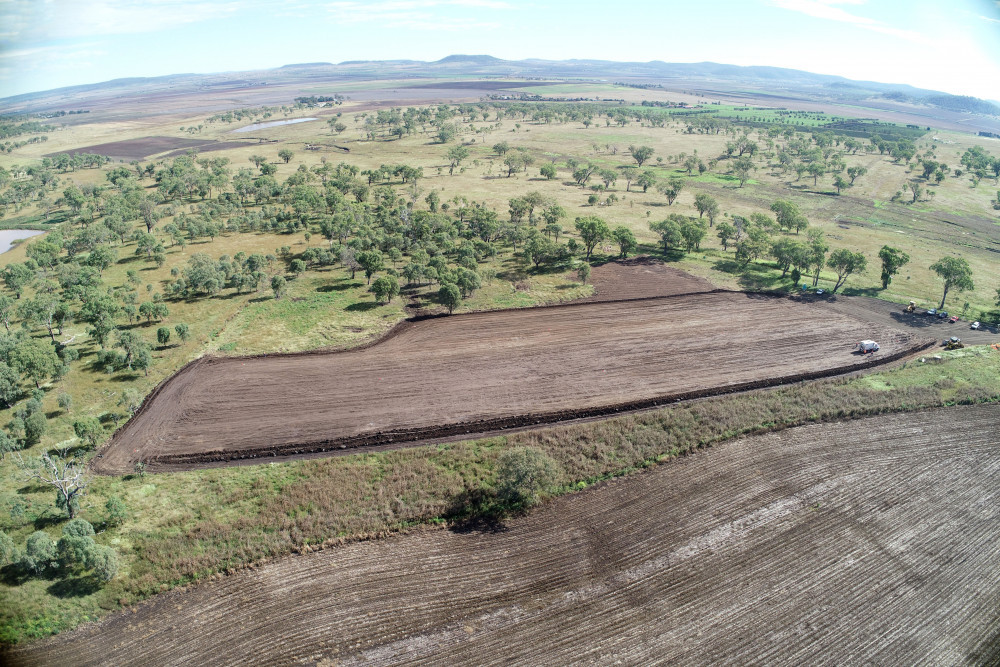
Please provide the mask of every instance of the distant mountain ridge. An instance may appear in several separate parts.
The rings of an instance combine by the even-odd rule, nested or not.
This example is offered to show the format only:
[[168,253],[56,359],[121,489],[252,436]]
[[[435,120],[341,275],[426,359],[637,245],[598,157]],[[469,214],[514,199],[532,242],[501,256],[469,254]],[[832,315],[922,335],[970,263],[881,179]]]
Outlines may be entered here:
[[951,111],[1000,116],[1000,105],[973,97],[953,95],[903,84],[851,80],[841,76],[818,74],[794,69],[766,66],[743,66],[710,62],[689,63],[645,62],[622,62],[580,59],[559,60],[529,59],[510,61],[483,54],[454,54],[433,62],[411,60],[322,62],[288,64],[275,69],[207,74],[176,74],[149,78],[133,77],[19,95],[0,99],[0,113],[6,105],[23,104],[46,97],[78,94],[105,89],[136,88],[155,90],[159,88],[187,86],[198,88],[229,85],[239,82],[249,85],[292,83],[299,81],[335,83],[340,80],[428,78],[453,76],[520,77],[673,84],[701,82],[760,88],[770,93],[783,92],[838,99],[883,97],[890,101],[930,105]]

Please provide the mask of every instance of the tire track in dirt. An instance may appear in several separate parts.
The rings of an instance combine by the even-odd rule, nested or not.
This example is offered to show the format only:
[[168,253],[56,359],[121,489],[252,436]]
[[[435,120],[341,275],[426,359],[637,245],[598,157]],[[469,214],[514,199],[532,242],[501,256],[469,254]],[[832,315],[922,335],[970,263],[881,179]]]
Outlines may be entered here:
[[995,664],[1000,657],[1000,618],[1000,442],[1000,406],[987,404],[808,426],[731,441],[648,471],[554,500],[496,533],[428,531],[288,558],[189,589],[166,594],[103,621],[1,656],[12,664],[466,664],[669,663],[682,664]]

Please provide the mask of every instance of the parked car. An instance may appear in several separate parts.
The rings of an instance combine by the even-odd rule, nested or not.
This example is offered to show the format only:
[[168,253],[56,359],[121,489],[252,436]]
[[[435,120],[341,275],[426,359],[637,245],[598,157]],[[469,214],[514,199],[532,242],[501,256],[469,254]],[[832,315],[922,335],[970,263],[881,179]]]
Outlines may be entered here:
[[948,319],[950,323],[954,323],[958,321],[959,320],[959,316],[952,316]]
[[930,316],[934,316],[937,314],[937,310],[932,308],[933,309],[927,309],[926,314]]
[[947,311],[939,311],[937,314],[937,318],[940,319],[944,319],[948,317],[949,316]]
[[975,321],[970,325],[970,329],[974,330],[978,330],[980,327],[980,323],[979,321]]
[[815,293],[817,295],[823,295],[825,292],[825,290],[821,288],[822,289],[817,289]]

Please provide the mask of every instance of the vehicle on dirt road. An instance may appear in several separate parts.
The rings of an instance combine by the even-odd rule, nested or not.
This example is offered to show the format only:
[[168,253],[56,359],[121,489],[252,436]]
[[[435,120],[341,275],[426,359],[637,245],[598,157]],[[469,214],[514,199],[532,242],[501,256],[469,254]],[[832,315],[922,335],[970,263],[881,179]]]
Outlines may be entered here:
[[958,321],[960,317],[956,316],[952,316],[948,319],[950,323],[954,323]]
[[929,309],[926,311],[926,315],[933,316],[935,316],[937,313],[936,309],[931,308],[933,309]]
[[947,311],[939,311],[937,314],[937,318],[940,319],[944,319],[948,317],[949,315]]
[[876,352],[880,349],[879,345],[876,341],[870,340],[863,340],[856,345],[856,349],[860,350],[861,354],[868,354]]
[[978,330],[980,327],[980,323],[979,321],[975,321],[970,325],[970,329],[974,330]]
[[955,336],[950,337],[942,341],[942,346],[949,350],[964,348],[964,344],[961,342],[961,339]]

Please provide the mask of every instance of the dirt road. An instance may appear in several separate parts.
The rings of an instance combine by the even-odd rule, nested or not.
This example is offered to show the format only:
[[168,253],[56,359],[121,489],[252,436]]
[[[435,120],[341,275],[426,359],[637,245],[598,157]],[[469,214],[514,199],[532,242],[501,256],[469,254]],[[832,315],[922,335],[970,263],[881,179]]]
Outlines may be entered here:
[[6,656],[15,664],[335,664],[339,665],[644,663],[699,664],[996,664],[1000,657],[1000,469],[1000,405],[944,409],[804,427],[738,440],[550,503],[496,533],[431,531],[292,557],[188,590],[165,594],[132,610]]

